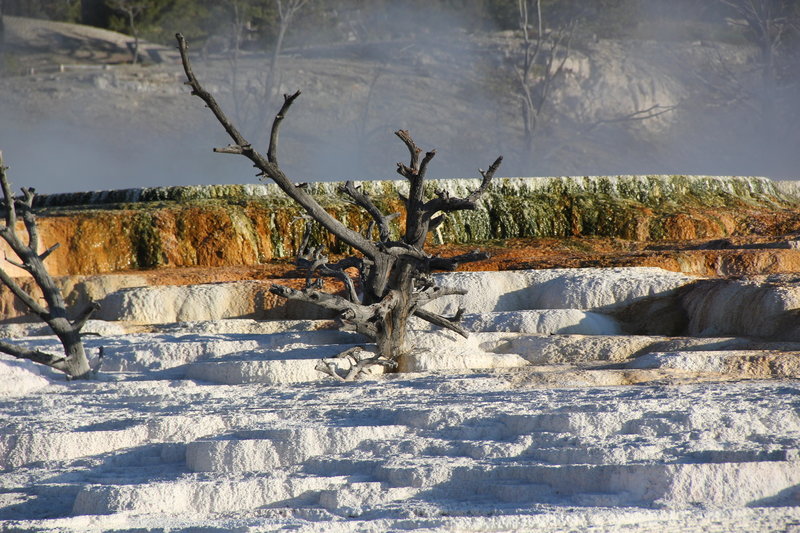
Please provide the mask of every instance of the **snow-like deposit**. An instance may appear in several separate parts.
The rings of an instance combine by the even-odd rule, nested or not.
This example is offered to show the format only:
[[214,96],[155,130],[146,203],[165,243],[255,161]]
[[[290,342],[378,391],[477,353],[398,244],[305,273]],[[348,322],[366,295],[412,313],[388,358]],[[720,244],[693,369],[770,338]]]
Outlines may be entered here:
[[39,367],[30,361],[16,360],[0,359],[0,396],[13,396],[22,395],[43,387],[49,384],[48,380],[40,374]]
[[[440,276],[440,282],[448,287],[468,289],[465,297],[446,297],[429,304],[426,308],[437,312],[454,313],[461,305],[470,313],[543,309],[591,310],[624,305],[643,298],[664,295],[696,279],[684,275],[650,267],[607,269],[566,269],[451,273]],[[290,319],[321,318],[328,315],[312,306],[298,302],[286,302],[274,308],[264,307],[270,299],[267,283],[254,282],[230,282],[184,286],[132,287],[113,292],[104,298],[96,318],[142,324],[154,324],[234,318]]]
[[24,531],[117,531],[154,528],[177,530],[254,528],[258,530],[292,528],[311,531],[484,530],[503,524],[529,530],[548,524],[549,531],[573,529],[576,514],[588,528],[605,523],[604,530],[623,530],[642,515],[652,522],[652,529],[682,525],[682,531],[702,531],[712,526],[728,531],[780,530],[800,517],[800,415],[797,404],[800,389],[796,382],[766,382],[541,389],[511,385],[505,374],[452,374],[420,375],[342,385],[329,382],[283,386],[243,385],[206,385],[183,380],[98,381],[57,387],[0,404],[4,417],[3,474],[0,478],[0,527]]
[[[415,530],[434,531],[781,531],[796,528],[800,514],[800,342],[740,336],[762,318],[743,319],[723,337],[671,337],[624,334],[616,312],[643,299],[670,294],[694,280],[655,269],[563,271],[457,274],[442,280],[446,286],[478,285],[463,322],[473,333],[467,338],[415,322],[413,354],[401,360],[403,374],[368,376],[358,382],[339,384],[314,369],[320,358],[332,358],[349,347],[370,345],[358,335],[334,330],[330,320],[268,321],[221,319],[133,326],[129,323],[93,321],[86,328],[102,335],[84,338],[90,354],[104,347],[104,369],[97,381],[67,382],[54,371],[0,355],[0,531],[258,531],[286,529],[327,532]],[[184,291],[184,301],[164,302],[151,297],[179,294],[141,288],[138,315],[159,321],[188,305],[221,306],[237,292],[218,284]],[[21,344],[57,352],[58,342],[32,325],[12,325],[3,332]],[[761,289],[790,296],[792,283],[769,281]],[[775,313],[791,317],[792,298],[785,296]],[[751,312],[762,312],[771,298],[751,299]],[[723,307],[706,306],[704,312],[720,313],[717,324],[732,314]],[[158,302],[169,311],[158,316],[153,309]],[[334,359],[344,371],[350,362]]]
[[459,272],[441,275],[439,281],[444,286],[468,290],[464,297],[447,297],[432,303],[428,309],[449,313],[455,312],[460,304],[469,313],[539,309],[567,309],[590,310],[622,306],[641,298],[662,296],[697,279],[685,275],[651,267],[529,270],[497,272]]

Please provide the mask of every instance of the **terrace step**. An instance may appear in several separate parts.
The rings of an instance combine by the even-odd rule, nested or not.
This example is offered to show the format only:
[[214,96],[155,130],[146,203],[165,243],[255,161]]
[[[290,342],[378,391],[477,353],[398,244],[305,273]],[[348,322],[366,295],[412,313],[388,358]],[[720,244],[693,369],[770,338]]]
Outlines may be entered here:
[[72,510],[73,515],[93,515],[125,512],[154,514],[159,513],[188,513],[203,514],[250,510],[279,503],[295,505],[316,504],[321,493],[345,484],[348,480],[343,477],[290,476],[287,472],[274,472],[266,475],[241,479],[199,480],[189,477],[175,481],[148,483],[132,485],[87,485],[78,492]]
[[742,379],[749,378],[765,379],[770,378],[800,378],[800,351],[752,350],[729,350],[727,351],[680,351],[648,353],[637,358],[627,365],[631,368],[651,369],[655,368],[680,370],[689,372],[708,373],[734,374]]
[[370,440],[390,439],[406,433],[407,427],[393,425],[388,426],[336,426],[304,427],[268,430],[253,432],[245,438],[226,438],[211,440],[199,440],[188,444],[186,450],[186,463],[189,469],[196,472],[269,472],[278,467],[298,464],[312,457],[319,456],[340,454],[353,449]]

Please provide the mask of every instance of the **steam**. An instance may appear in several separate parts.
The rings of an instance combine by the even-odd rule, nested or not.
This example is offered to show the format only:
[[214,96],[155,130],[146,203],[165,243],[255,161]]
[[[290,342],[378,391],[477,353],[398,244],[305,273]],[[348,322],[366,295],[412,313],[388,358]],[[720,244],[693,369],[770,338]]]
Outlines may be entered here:
[[[429,171],[431,178],[474,177],[501,153],[506,158],[499,175],[692,174],[727,175],[761,175],[782,179],[798,179],[800,164],[796,128],[800,115],[800,101],[781,88],[766,90],[743,47],[664,40],[638,59],[648,65],[636,82],[642,86],[672,87],[675,100],[659,102],[678,105],[664,127],[655,132],[643,123],[613,122],[589,129],[575,113],[591,82],[582,76],[591,70],[592,80],[612,73],[599,71],[595,55],[603,40],[574,48],[575,66],[548,106],[532,158],[522,152],[520,109],[509,70],[496,70],[515,52],[497,37],[468,38],[465,21],[438,17],[417,35],[390,34],[391,43],[357,42],[331,53],[330,47],[301,50],[283,60],[281,92],[304,91],[283,124],[280,152],[282,168],[296,181],[395,178],[394,163],[408,159],[405,147],[392,135],[396,129],[409,129],[420,147],[438,149]],[[43,193],[194,184],[252,183],[257,179],[245,158],[211,153],[211,148],[229,143],[222,130],[199,101],[185,93],[164,98],[129,94],[142,107],[151,107],[148,118],[138,118],[144,112],[134,106],[120,109],[104,102],[105,94],[98,88],[91,107],[73,100],[67,91],[55,102],[42,102],[42,113],[13,104],[0,105],[0,143],[15,186],[33,186]],[[209,64],[197,57],[195,70],[200,78],[231,110],[231,101],[224,88],[228,67],[223,59]],[[268,62],[262,57],[247,56],[241,67],[255,77]],[[616,105],[598,85],[592,105],[601,112]],[[402,11],[399,1],[391,15],[399,20],[413,20],[421,14]],[[169,69],[180,87],[178,64],[149,69]],[[293,27],[289,45],[305,41]],[[774,101],[774,113],[764,114],[763,101]],[[643,54],[635,42],[623,50]],[[361,59],[346,65],[338,57]],[[666,26],[658,31],[662,40],[671,27]],[[642,97],[632,85],[631,100]],[[714,67],[700,72],[697,65]],[[734,81],[726,71],[737,73]]]

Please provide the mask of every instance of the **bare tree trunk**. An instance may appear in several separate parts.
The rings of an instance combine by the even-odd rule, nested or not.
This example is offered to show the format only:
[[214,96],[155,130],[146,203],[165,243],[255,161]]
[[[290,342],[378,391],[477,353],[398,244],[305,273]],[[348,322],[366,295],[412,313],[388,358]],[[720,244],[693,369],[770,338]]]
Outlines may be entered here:
[[128,11],[128,15],[129,25],[131,29],[132,34],[134,38],[134,43],[132,53],[132,64],[135,65],[139,62],[139,35],[138,28],[136,24],[135,15],[132,9]]
[[140,38],[137,20],[147,7],[146,4],[138,0],[105,0],[107,6],[126,17],[131,34],[134,38],[133,49],[131,50],[132,58],[131,63],[135,65],[139,62],[139,44]]

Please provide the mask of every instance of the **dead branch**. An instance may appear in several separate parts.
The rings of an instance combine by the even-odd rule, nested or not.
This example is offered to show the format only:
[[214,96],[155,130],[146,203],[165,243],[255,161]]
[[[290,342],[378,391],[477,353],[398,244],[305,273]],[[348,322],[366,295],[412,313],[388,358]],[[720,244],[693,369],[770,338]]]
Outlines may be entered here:
[[[313,250],[309,254],[299,257],[297,261],[298,266],[307,270],[306,287],[308,288],[320,285],[311,281],[315,273],[319,271],[321,275],[325,275],[335,277],[341,280],[345,285],[349,299],[353,302],[358,302],[359,298],[353,280],[345,270],[349,268],[356,268],[361,272],[364,267],[364,263],[363,259],[355,257],[348,257],[336,263],[328,263],[328,257],[322,253],[321,247]],[[316,280],[321,282],[321,277]]]
[[284,100],[283,104],[275,117],[272,125],[268,149],[267,157],[270,162],[277,166],[277,146],[278,142],[280,125],[293,102],[300,95],[300,91],[297,91],[291,95],[284,95]]
[[[27,271],[41,291],[46,305],[41,303],[24,289],[0,266],[0,281],[33,313],[46,323],[62,343],[66,355],[55,355],[35,350],[29,350],[4,342],[0,342],[0,351],[18,358],[26,359],[49,366],[65,373],[72,379],[92,377],[93,373],[80,337],[80,331],[98,305],[92,302],[72,321],[68,320],[66,306],[60,290],[44,265],[44,261],[58,246],[52,246],[42,253],[38,254],[39,234],[32,208],[35,192],[32,188],[23,189],[23,198],[15,198],[12,194],[2,157],[0,152],[0,183],[3,193],[3,205],[5,212],[5,225],[0,230],[0,234],[17,257],[18,261],[5,258],[9,262]],[[27,234],[27,242],[23,241],[17,233],[17,216],[21,215]]]
[[303,187],[297,186],[289,180],[277,164],[277,149],[279,126],[295,99],[300,95],[300,91],[284,96],[284,103],[273,122],[269,146],[272,159],[268,159],[256,150],[252,146],[226,116],[213,96],[203,88],[194,74],[189,57],[188,44],[179,32],[176,37],[184,71],[187,77],[187,84],[192,88],[192,94],[200,98],[212,112],[234,142],[241,150],[241,154],[248,158],[262,174],[275,182],[284,193],[306,210],[308,214],[328,231],[343,242],[372,259],[379,253],[376,247],[359,233],[345,226],[326,211]]
[[328,310],[335,312],[341,321],[349,325],[349,330],[355,331],[371,338],[375,338],[377,331],[375,324],[376,318],[376,310],[371,306],[366,306],[334,294],[326,293],[310,288],[299,290],[276,284],[270,287],[270,292],[287,299],[309,302]]
[[[373,366],[382,366],[385,368],[393,368],[397,366],[396,362],[384,358],[379,355],[361,358],[356,355],[365,351],[363,347],[358,346],[349,349],[337,355],[334,360],[328,359],[320,360],[316,366],[315,369],[330,376],[339,381],[344,382],[349,382],[359,378],[369,368]],[[350,367],[345,375],[341,375],[336,371],[338,366],[334,363],[335,359],[347,359],[350,363]]]
[[418,305],[422,306],[439,298],[454,295],[465,295],[468,291],[464,289],[433,286],[431,286],[415,294],[415,299]]
[[11,355],[20,359],[25,359],[54,368],[54,369],[66,372],[66,366],[64,357],[43,352],[39,350],[31,350],[0,340],[0,351],[7,354]]
[[467,330],[458,324],[464,311],[463,309],[459,309],[459,311],[454,317],[450,318],[444,317],[423,309],[416,309],[413,315],[435,325],[455,332],[465,338],[469,337]]
[[437,213],[442,212],[446,213],[461,210],[473,210],[477,208],[477,202],[483,194],[487,191],[493,177],[502,162],[502,156],[497,158],[487,171],[480,170],[483,179],[480,186],[474,191],[464,198],[454,198],[447,195],[445,191],[440,191],[435,198],[429,201],[424,205],[423,216],[426,221],[430,221]]
[[488,253],[475,250],[474,251],[461,255],[448,258],[438,257],[432,257],[430,260],[431,269],[442,271],[455,271],[461,264],[480,261],[488,259],[490,256]]
[[362,191],[361,188],[354,186],[353,182],[348,180],[344,185],[339,188],[340,192],[349,196],[355,204],[361,207],[367,211],[379,228],[379,237],[380,241],[385,242],[389,240],[390,236],[390,232],[389,221],[399,214],[384,215],[374,204],[368,194]]

